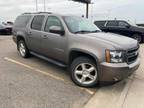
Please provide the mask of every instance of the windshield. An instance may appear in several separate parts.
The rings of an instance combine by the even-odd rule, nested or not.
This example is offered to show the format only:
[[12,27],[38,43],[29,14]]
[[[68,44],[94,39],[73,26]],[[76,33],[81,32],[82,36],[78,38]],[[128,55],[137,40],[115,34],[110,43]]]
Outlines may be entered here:
[[84,33],[95,32],[99,32],[100,30],[97,26],[89,21],[89,20],[79,17],[66,16],[65,18],[64,16],[64,20],[66,24],[67,25],[69,30],[71,31],[69,32],[76,33]]
[[130,21],[128,21],[129,24],[133,26],[137,26],[134,22]]

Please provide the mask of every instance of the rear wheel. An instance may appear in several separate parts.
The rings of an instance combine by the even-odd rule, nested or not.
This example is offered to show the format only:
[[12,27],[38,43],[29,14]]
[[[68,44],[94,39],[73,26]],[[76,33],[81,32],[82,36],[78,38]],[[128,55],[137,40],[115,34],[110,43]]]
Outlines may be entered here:
[[20,54],[23,58],[25,58],[29,57],[29,52],[28,48],[27,48],[24,40],[20,40],[19,42],[18,40],[18,50]]
[[96,85],[98,81],[98,76],[97,67],[94,61],[91,59],[84,57],[79,57],[77,58],[72,62],[71,67],[71,77],[74,83],[80,86],[85,87],[91,87],[96,86]]
[[142,36],[139,34],[135,34],[131,37],[135,39],[140,43],[142,42]]

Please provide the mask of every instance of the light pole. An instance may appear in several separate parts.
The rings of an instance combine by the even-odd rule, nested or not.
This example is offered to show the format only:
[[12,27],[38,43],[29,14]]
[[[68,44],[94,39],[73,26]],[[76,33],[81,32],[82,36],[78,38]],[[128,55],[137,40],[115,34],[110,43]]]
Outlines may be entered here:
[[86,3],[86,18],[88,18],[89,14],[89,3]]
[[91,20],[93,20],[93,7],[94,3],[92,1],[91,6]]
[[38,10],[38,1],[37,0],[35,1],[36,3],[36,13]]
[[107,10],[108,14],[108,18],[109,20],[111,15],[112,9],[109,9]]
[[44,12],[46,12],[46,1],[44,0]]
[[89,11],[89,5],[91,2],[91,0],[72,0],[72,1],[84,3],[86,4],[86,18],[88,18],[89,14],[88,15]]

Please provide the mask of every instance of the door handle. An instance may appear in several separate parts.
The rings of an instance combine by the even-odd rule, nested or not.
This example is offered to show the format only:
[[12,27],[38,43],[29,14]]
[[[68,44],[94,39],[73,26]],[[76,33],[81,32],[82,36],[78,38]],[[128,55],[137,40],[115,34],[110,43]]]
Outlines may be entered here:
[[47,35],[43,35],[43,38],[46,39],[49,37]]
[[32,32],[28,32],[28,35],[32,35]]

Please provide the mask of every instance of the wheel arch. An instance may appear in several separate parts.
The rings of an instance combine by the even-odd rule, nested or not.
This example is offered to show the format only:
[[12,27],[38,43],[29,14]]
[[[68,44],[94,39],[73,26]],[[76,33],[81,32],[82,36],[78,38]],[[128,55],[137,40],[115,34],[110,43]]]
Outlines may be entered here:
[[135,35],[139,35],[141,38],[141,42],[139,43],[143,43],[144,41],[144,33],[140,32],[133,32],[132,36],[130,37],[133,37]]
[[24,36],[20,35],[17,35],[17,40],[16,38],[17,42],[16,40],[17,46],[17,50],[18,48],[18,43],[21,39],[22,40],[25,42],[25,40]]
[[68,62],[69,66],[73,61],[75,59],[78,57],[83,56],[85,56],[92,59],[92,61],[93,59],[95,63],[98,64],[98,57],[94,54],[88,51],[83,50],[79,49],[72,49],[69,54]]

